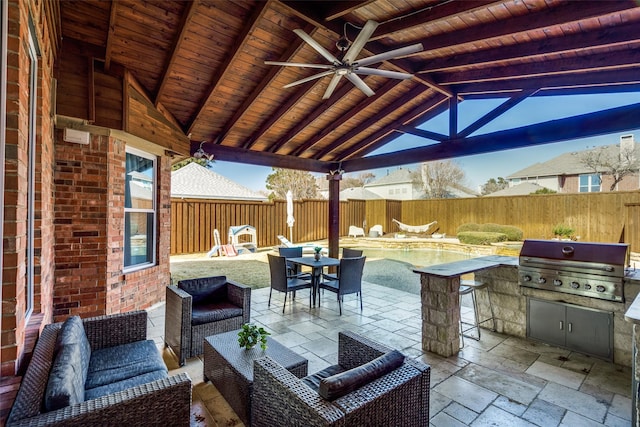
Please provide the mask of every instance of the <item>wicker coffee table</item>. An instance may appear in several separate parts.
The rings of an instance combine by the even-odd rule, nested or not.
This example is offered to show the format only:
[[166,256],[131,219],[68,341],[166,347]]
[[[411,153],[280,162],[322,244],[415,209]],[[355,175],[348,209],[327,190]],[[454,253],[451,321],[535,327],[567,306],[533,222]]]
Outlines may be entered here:
[[304,358],[280,344],[274,339],[268,337],[268,348],[264,352],[259,345],[250,350],[245,349],[240,347],[238,341],[238,330],[206,337],[204,345],[204,381],[209,380],[224,397],[229,404],[246,425],[250,425],[251,402],[253,383],[253,364],[254,360],[264,356],[269,356],[295,375],[300,378],[307,376],[308,361]]

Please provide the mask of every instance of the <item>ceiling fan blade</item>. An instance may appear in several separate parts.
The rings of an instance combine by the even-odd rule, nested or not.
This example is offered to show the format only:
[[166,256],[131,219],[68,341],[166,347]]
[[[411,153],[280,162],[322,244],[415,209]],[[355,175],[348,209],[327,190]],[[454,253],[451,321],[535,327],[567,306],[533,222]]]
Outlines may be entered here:
[[391,59],[403,56],[422,51],[423,47],[421,43],[416,44],[400,48],[389,51],[358,60],[354,65],[359,66],[365,66]]
[[342,61],[348,63],[353,63],[358,55],[373,33],[379,24],[372,20],[368,20],[362,29],[353,43],[347,51]]
[[333,78],[331,80],[322,98],[323,100],[327,99],[331,96],[337,85],[341,77],[341,75],[335,74]]
[[359,89],[369,97],[374,95],[373,91],[360,77],[355,74],[351,73],[352,74],[346,74],[345,77],[350,81]]
[[295,81],[284,86],[282,87],[284,88],[288,88],[316,79],[329,75],[334,74],[334,70],[328,70],[330,71],[325,71],[305,78]]
[[263,62],[267,65],[288,66],[307,68],[329,69],[333,68],[333,65],[323,64],[317,64],[299,63],[289,62],[269,61],[268,61]]
[[333,55],[321,45],[310,36],[301,29],[295,29],[294,32],[307,43],[312,47],[326,59],[332,63],[336,64],[341,62]]
[[375,75],[389,78],[402,79],[410,79],[413,75],[411,74],[380,69],[363,67],[358,67],[354,72],[361,75]]

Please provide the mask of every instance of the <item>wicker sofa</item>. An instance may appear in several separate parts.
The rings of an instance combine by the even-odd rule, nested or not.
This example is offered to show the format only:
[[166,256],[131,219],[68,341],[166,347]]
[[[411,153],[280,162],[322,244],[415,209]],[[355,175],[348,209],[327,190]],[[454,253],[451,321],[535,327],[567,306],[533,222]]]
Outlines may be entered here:
[[157,425],[190,426],[191,380],[186,373],[169,376],[155,344],[147,339],[147,314],[144,310],[127,313],[83,319],[69,319],[64,323],[56,323],[45,326],[38,340],[6,424],[8,426],[138,426]]
[[[254,376],[252,406],[252,426],[257,427],[278,425],[301,426],[429,426],[429,416],[430,366],[402,355],[396,351],[352,332],[339,332],[338,365],[331,366],[316,374],[302,379],[298,378],[268,356],[254,361]],[[399,354],[403,358],[390,369],[380,373],[380,360]],[[355,373],[370,377],[362,384],[352,381]],[[333,380],[334,387],[329,389],[330,396],[324,399],[323,386]],[[321,381],[318,391],[309,383],[324,377],[325,383]],[[347,386],[341,393],[338,388]]]

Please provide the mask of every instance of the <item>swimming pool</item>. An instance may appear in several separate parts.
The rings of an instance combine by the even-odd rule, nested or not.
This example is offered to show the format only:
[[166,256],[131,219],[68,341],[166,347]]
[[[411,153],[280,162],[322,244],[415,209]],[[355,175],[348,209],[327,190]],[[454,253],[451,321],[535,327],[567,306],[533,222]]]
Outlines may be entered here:
[[468,259],[473,257],[466,253],[454,252],[441,250],[419,249],[412,249],[408,250],[396,249],[362,248],[364,254],[367,258],[363,273],[363,281],[369,282],[420,295],[420,275],[412,271],[416,268]]

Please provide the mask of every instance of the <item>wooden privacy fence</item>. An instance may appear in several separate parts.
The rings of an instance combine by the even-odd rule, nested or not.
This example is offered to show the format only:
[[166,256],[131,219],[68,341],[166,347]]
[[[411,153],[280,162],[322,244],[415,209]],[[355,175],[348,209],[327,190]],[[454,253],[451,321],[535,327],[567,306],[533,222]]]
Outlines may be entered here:
[[[438,221],[436,228],[439,232],[454,236],[459,225],[466,223],[493,223],[517,226],[523,230],[525,238],[551,239],[553,226],[561,223],[572,227],[581,241],[612,242],[630,243],[632,252],[640,252],[640,191],[626,192],[539,195],[402,201],[394,200],[351,200],[340,203],[340,235],[346,236],[350,225],[361,227],[366,223],[367,228],[377,224],[382,224],[385,234],[399,231],[394,218],[406,224],[417,225]],[[286,221],[286,201],[265,202],[188,199],[172,199],[171,210],[172,217],[171,254],[208,252],[213,245],[213,230],[218,228],[223,244],[227,243],[228,227],[247,224],[256,227],[258,247],[270,247],[280,244],[276,235],[290,236]],[[295,222],[292,232],[294,242],[304,242],[327,239],[328,235],[328,202],[324,200],[293,201]]]

